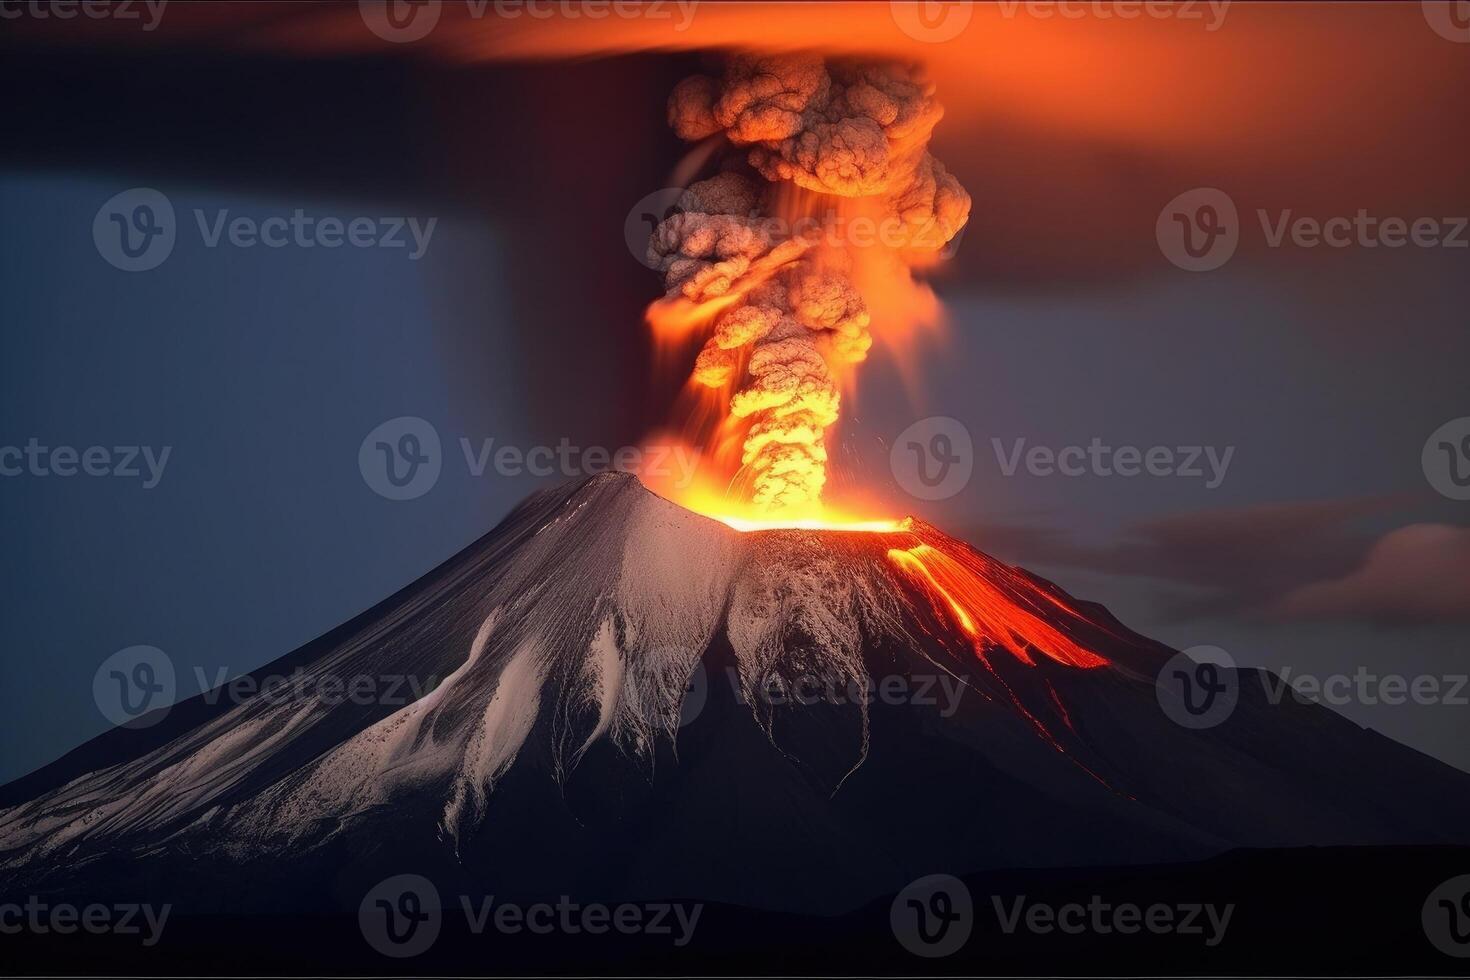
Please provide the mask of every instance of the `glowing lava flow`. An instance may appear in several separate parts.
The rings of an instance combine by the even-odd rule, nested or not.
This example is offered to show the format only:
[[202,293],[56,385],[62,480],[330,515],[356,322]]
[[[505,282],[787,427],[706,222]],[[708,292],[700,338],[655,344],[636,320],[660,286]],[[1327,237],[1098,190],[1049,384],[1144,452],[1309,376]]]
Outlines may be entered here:
[[1022,605],[991,581],[1001,574],[1016,579],[1010,584],[1025,587],[1072,615],[1078,615],[1058,599],[1036,588],[997,562],[992,568],[977,568],[930,545],[922,543],[907,549],[891,548],[886,554],[899,568],[919,580],[952,615],[960,629],[975,641],[977,654],[984,660],[986,644],[1002,646],[1024,664],[1036,666],[1030,650],[1034,648],[1058,663],[1079,668],[1092,668],[1107,665],[1107,660],[1077,644]]
[[[1083,618],[1066,604],[1006,566],[972,553],[953,555],[925,542],[908,548],[889,548],[887,558],[906,574],[911,576],[971,641],[978,659],[1008,696],[1015,708],[1045,741],[1093,779],[1113,790],[1105,779],[1067,750],[1059,738],[1004,678],[988,656],[988,648],[998,645],[1011,653],[1021,664],[1036,668],[1033,650],[1060,664],[1087,670],[1108,665],[1107,659],[1077,644],[1022,604],[1049,604],[1075,618]],[[1043,679],[1049,709],[1073,735],[1077,734],[1067,709],[1049,680]]]

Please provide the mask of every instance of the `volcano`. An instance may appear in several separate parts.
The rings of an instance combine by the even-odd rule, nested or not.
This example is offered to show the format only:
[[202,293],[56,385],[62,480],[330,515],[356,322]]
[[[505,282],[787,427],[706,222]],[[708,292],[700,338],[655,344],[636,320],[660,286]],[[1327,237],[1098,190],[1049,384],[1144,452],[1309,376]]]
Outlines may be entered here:
[[[681,897],[824,915],[858,907],[928,872],[1197,861],[1235,848],[1466,843],[1470,836],[1470,777],[1312,704],[1268,696],[1264,674],[1240,670],[1238,706],[1221,725],[1197,730],[1175,724],[1160,707],[1154,679],[1175,651],[1131,632],[1105,611],[912,519],[878,531],[779,529],[743,532],[658,497],[627,474],[608,474],[529,498],[496,529],[412,586],[253,676],[308,678],[291,696],[195,697],[150,726],[115,729],[2,791],[0,855],[10,889],[107,894],[143,880],[199,911],[353,908],[369,884],[405,870],[507,896]],[[422,678],[409,702],[326,696],[327,679]]]

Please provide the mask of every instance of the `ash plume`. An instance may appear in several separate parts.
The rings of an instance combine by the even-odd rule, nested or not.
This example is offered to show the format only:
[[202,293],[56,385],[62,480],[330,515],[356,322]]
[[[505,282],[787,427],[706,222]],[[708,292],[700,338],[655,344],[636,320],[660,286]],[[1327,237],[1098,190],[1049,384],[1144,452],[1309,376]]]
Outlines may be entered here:
[[[692,372],[697,384],[727,391],[729,414],[747,424],[741,458],[757,508],[772,511],[817,505],[826,479],[826,432],[838,419],[841,401],[839,379],[845,367],[864,361],[873,342],[869,305],[855,283],[855,266],[863,262],[907,283],[910,268],[931,262],[969,218],[970,196],[926,149],[942,110],[916,67],[883,61],[828,61],[814,55],[732,55],[720,75],[695,75],[677,84],[668,103],[669,125],[686,141],[718,140],[725,151],[718,174],[692,184],[651,236],[649,261],[664,273],[668,298],[686,300],[709,324],[709,336]],[[857,217],[866,217],[881,234],[861,245],[848,232]]]

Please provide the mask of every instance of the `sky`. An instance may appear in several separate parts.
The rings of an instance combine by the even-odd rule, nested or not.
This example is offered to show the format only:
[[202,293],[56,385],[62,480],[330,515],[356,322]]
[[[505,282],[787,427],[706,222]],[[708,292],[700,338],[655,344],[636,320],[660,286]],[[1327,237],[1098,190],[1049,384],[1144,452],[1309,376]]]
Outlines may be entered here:
[[[391,594],[478,538],[545,478],[473,473],[461,445],[631,445],[666,417],[678,377],[655,367],[640,311],[659,286],[624,243],[624,218],[643,195],[667,184],[682,148],[663,128],[663,97],[699,60],[686,50],[561,59],[555,43],[531,62],[378,47],[331,48],[336,29],[243,33],[243,50],[164,20],[153,34],[54,53],[55,36],[8,35],[0,74],[35,94],[16,108],[0,163],[0,445],[170,449],[159,479],[24,474],[0,479],[0,537],[5,543],[0,634],[11,679],[0,696],[0,781],[25,774],[109,727],[93,699],[93,674],[113,652],[139,643],[164,649],[179,669],[179,696],[266,664]],[[1417,21],[1352,22],[1311,34],[1286,8],[1235,14],[1219,27],[1015,21],[1016,50],[984,34],[988,60],[929,45],[947,114],[934,147],[975,197],[971,225],[937,284],[949,322],[914,351],[922,384],[905,386],[891,351],[875,350],[841,430],[842,479],[881,488],[887,500],[1110,609],[1130,627],[1177,647],[1220,646],[1241,663],[1319,677],[1399,674],[1453,684],[1470,669],[1470,504],[1435,491],[1420,455],[1432,431],[1467,414],[1464,248],[1272,245],[1267,229],[1283,217],[1467,215],[1459,114],[1466,93],[1463,50]],[[436,219],[421,256],[406,248],[208,243],[221,214],[253,226],[300,211],[317,219]],[[1092,444],[1230,454],[1218,477],[1069,475],[1007,465],[1019,441],[1053,451]],[[358,454],[373,428],[403,415],[427,420],[444,446],[442,475],[423,497],[391,501],[364,480]],[[1218,269],[1191,272],[1169,261],[1154,225],[1168,201],[1191,188],[1219,188],[1238,210],[1239,247]],[[897,434],[934,415],[958,419],[973,447],[973,477],[943,501],[908,497],[887,455]],[[144,186],[163,193],[177,216],[177,242],[157,268],[133,273],[112,266],[95,243],[94,220],[113,196]],[[1334,707],[1356,720],[1470,771],[1470,705],[1386,705],[1371,685]],[[1389,30],[1410,40],[1386,52],[1371,40]],[[1078,96],[1079,73],[1107,83]],[[697,47],[702,20],[675,47]]]

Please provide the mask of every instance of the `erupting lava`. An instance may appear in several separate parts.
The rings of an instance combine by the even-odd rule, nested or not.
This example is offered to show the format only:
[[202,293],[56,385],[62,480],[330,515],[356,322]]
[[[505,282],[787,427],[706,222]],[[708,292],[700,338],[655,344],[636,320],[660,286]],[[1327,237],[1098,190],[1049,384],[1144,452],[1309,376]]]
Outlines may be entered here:
[[[842,526],[822,509],[829,430],[839,417],[841,390],[873,344],[873,330],[898,329],[936,313],[932,294],[912,280],[911,269],[932,262],[968,219],[970,197],[926,148],[942,112],[916,68],[885,62],[823,59],[813,55],[729,57],[720,76],[696,75],[677,85],[669,101],[669,122],[681,138],[703,142],[696,154],[720,157],[716,175],[693,183],[653,233],[648,258],[665,274],[666,297],[650,306],[649,319],[661,342],[680,341],[697,332],[707,336],[693,369],[684,430],[717,464],[734,471],[736,505],[748,504],[754,521],[792,526]],[[707,513],[706,501],[682,493],[680,502]]]
[[[1106,659],[1078,645],[1038,615],[1025,609],[1014,595],[1020,585],[1028,598],[1055,606],[1072,617],[1081,618],[1077,612],[1052,595],[1030,584],[1009,568],[991,560],[982,565],[975,555],[959,553],[953,555],[926,542],[907,549],[891,548],[886,554],[899,568],[919,579],[931,594],[949,610],[961,630],[974,641],[977,654],[985,661],[987,646],[1001,646],[1029,667],[1036,663],[1030,651],[1035,650],[1063,665],[1082,668],[1105,666]],[[1008,580],[1014,594],[1008,595],[996,584]]]
[[1052,622],[1083,622],[1087,617],[1015,569],[937,534],[913,546],[888,548],[886,557],[912,580],[968,639],[978,660],[1037,735],[1098,782],[1113,789],[1109,782],[1068,750],[1062,733],[1047,722],[1048,716],[1076,735],[1070,713],[1050,681],[1043,678],[1045,700],[1028,704],[1016,686],[1005,678],[1003,666],[991,660],[991,651],[1003,648],[1025,667],[1037,668],[1036,653],[1069,668],[1090,669],[1108,666],[1109,660],[1077,643]]
[[[1047,718],[1069,729],[1072,721],[1044,675],[1023,687],[1050,693],[1023,697],[1012,673],[1040,667],[1038,658],[1079,670],[1108,663],[1051,623],[1084,618],[1025,576],[911,520],[876,520],[839,512],[823,503],[829,432],[838,419],[842,396],[878,335],[890,338],[937,317],[938,301],[911,273],[933,262],[969,218],[970,197],[926,149],[942,111],[915,67],[872,61],[826,61],[814,55],[734,55],[718,77],[697,74],[677,85],[669,101],[669,124],[685,140],[702,141],[689,158],[696,169],[715,161],[715,174],[690,184],[653,232],[647,258],[664,273],[667,294],[649,307],[649,320],[661,345],[703,338],[684,397],[681,441],[701,446],[707,468],[696,485],[664,489],[676,503],[748,533],[790,529],[863,533],[845,545],[884,569],[886,588],[932,606],[936,638],[949,649],[970,648],[999,690],[1055,749],[1067,753]],[[997,649],[1012,655],[1003,662],[991,659]]]

